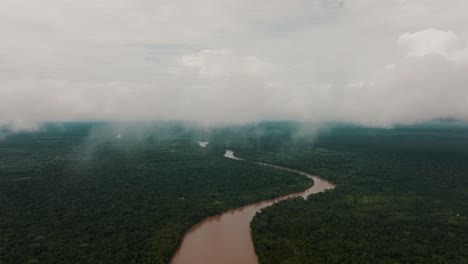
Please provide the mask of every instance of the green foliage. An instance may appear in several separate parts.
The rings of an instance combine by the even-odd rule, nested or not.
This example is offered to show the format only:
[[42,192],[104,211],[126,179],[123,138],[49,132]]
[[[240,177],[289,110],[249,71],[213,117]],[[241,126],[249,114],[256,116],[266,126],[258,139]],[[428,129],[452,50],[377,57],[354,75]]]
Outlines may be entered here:
[[[310,185],[310,181],[302,176],[248,163],[231,160],[222,157],[223,149],[214,147],[200,148],[195,141],[204,133],[176,123],[169,123],[141,128],[110,127],[104,124],[71,123],[60,126],[49,124],[43,131],[10,135],[0,143],[0,263],[168,263],[188,229],[203,218],[249,203],[304,189]],[[115,137],[117,133],[122,133],[120,138]]]
[[[319,136],[313,144],[290,140],[266,140],[278,144],[269,148],[279,152],[270,152],[255,148],[244,148],[242,155],[254,159],[300,169],[318,174],[339,184],[335,190],[311,197],[306,201],[295,199],[280,203],[264,210],[253,219],[252,226],[254,242],[260,263],[468,263],[468,130],[466,126],[452,126],[440,124],[389,129],[370,129],[348,126],[338,126]],[[293,131],[292,127],[282,126],[284,131]]]
[[[305,177],[253,164],[222,158],[224,149],[233,148],[238,156],[294,168],[317,174],[338,184],[335,190],[313,196],[309,200],[293,199],[274,205],[255,217],[252,225],[255,247],[261,263],[467,263],[468,241],[468,128],[463,125],[435,124],[387,129],[374,129],[342,125],[328,125],[321,128],[322,133],[312,135],[302,131],[303,127],[293,122],[267,122],[241,127],[220,128],[207,132],[176,123],[127,127],[110,127],[103,124],[70,123],[59,126],[50,123],[43,131],[10,135],[0,142],[0,263],[168,263],[188,229],[203,218],[249,203],[304,189],[311,184]],[[209,140],[208,148],[201,148],[195,143],[197,139]],[[122,138],[114,137],[121,132]]]

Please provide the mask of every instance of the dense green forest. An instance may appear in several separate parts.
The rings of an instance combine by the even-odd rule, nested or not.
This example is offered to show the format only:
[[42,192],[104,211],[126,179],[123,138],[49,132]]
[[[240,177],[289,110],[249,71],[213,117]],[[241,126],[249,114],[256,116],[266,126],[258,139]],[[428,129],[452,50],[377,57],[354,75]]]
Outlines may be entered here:
[[0,263],[168,263],[184,235],[191,226],[205,217],[253,202],[304,189],[312,184],[308,179],[302,176],[244,162],[238,162],[221,157],[226,144],[220,142],[201,149],[196,142],[211,136],[205,131],[180,123],[108,125],[101,123],[69,123],[64,124],[46,124],[40,131],[11,134],[0,140]]
[[251,224],[256,251],[261,263],[468,263],[468,127],[464,125],[439,123],[389,129],[374,129],[341,125],[326,126],[313,139],[297,135],[297,124],[266,124],[251,130],[268,131],[272,133],[260,133],[261,137],[250,137],[240,132],[228,136],[244,141],[240,155],[248,158],[291,167],[314,173],[337,183],[337,188],[332,191],[310,197],[307,201],[295,199],[274,205],[256,216]]
[[[178,122],[167,122],[155,124],[129,124],[81,123],[47,124],[39,131],[6,135],[0,142],[0,263],[168,263],[186,231],[194,224],[207,216],[256,201],[306,189],[311,183],[307,178],[275,169],[227,159],[221,156],[225,149],[234,149],[237,156],[293,168],[317,174],[338,184],[336,189],[312,196],[308,200],[292,199],[265,209],[255,217],[252,226],[255,247],[261,263],[468,263],[468,127],[464,125],[439,123],[382,129],[330,124],[316,126],[287,122],[265,122],[251,125],[204,129]],[[206,140],[210,142],[207,148],[198,147],[197,140]]]

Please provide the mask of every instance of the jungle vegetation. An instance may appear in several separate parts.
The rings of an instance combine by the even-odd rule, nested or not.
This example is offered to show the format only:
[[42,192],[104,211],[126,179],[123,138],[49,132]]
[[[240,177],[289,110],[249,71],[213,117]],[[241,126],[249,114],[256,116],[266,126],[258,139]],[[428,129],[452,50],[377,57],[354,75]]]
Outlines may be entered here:
[[[368,128],[344,124],[305,125],[292,122],[265,122],[247,125],[206,129],[179,122],[165,122],[156,124],[136,124],[114,125],[103,123],[75,123],[47,124],[39,131],[9,134],[0,141],[0,263],[168,263],[189,228],[202,219],[242,205],[288,193],[306,189],[311,183],[306,177],[246,162],[239,162],[221,157],[225,149],[233,149],[239,157],[286,166],[316,174],[337,184],[336,189],[311,197],[307,200],[292,199],[265,209],[255,217],[252,226],[255,248],[261,263],[468,263],[468,125],[440,122],[387,129]],[[197,140],[210,141],[206,149],[197,145]]]
[[203,218],[250,203],[305,189],[313,183],[302,176],[244,162],[237,162],[223,157],[224,149],[198,147],[197,140],[204,140],[209,135],[188,125],[175,122],[167,122],[160,124],[143,125],[132,124],[123,126],[100,123],[81,123],[47,124],[39,131],[9,134],[0,143],[0,263],[168,263],[188,229]]
[[390,129],[375,129],[344,125],[335,125],[325,128],[327,133],[318,133],[314,139],[297,138],[291,125],[273,126],[274,132],[263,138],[250,138],[251,142],[264,146],[265,151],[257,151],[257,147],[248,144],[244,145],[243,155],[253,159],[300,169],[317,174],[336,183],[336,189],[310,197],[307,201],[296,199],[277,204],[258,213],[251,224],[256,252],[261,263],[468,263],[468,126],[461,124],[432,123],[416,126],[402,126]]

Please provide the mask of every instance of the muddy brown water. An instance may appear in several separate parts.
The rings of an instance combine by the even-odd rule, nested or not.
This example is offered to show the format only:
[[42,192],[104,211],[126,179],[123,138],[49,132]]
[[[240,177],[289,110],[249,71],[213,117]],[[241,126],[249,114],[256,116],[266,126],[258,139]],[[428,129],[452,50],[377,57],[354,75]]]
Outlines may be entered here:
[[[326,190],[335,188],[334,184],[317,176],[313,175],[297,170],[270,164],[258,162],[253,162],[259,165],[272,167],[282,170],[298,173],[308,177],[314,181],[314,185],[305,191],[281,196],[274,199],[268,200],[247,205],[206,219],[192,227],[186,234],[180,247],[170,263],[173,264],[256,264],[258,261],[251,236],[250,223],[256,213],[262,209],[289,198],[297,197],[301,197],[305,198],[310,195],[322,192]],[[233,151],[226,150],[224,157],[242,161],[242,159],[235,156]]]

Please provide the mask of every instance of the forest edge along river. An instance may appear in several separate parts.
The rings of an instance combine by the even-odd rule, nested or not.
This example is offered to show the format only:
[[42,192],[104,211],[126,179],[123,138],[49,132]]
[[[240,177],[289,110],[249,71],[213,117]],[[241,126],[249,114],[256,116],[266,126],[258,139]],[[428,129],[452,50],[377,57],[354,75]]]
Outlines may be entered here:
[[[293,193],[272,199],[251,204],[235,209],[233,209],[219,215],[209,217],[194,226],[186,233],[182,243],[172,260],[170,264],[237,264],[241,263],[246,264],[256,264],[258,261],[251,236],[250,223],[256,213],[263,209],[286,199],[300,196],[304,198],[312,194],[316,194],[335,187],[335,184],[314,175],[297,170],[275,165],[260,162],[250,161],[258,165],[272,167],[278,169],[301,174],[313,180],[314,182],[313,186],[302,192]],[[235,156],[233,151],[226,150],[224,156],[231,159],[242,161],[249,161]]]
[[258,261],[251,236],[250,223],[256,213],[262,209],[289,198],[298,197],[303,197],[305,200],[309,195],[319,193],[335,187],[333,183],[314,175],[297,170],[261,162],[249,161],[235,156],[233,150],[226,150],[224,156],[231,159],[247,162],[251,162],[262,166],[266,166],[303,175],[313,180],[314,182],[313,186],[302,192],[293,193],[278,197],[273,199],[246,205],[239,208],[230,210],[219,215],[209,217],[195,225],[186,233],[181,245],[171,261],[171,264],[248,264],[256,264]]

